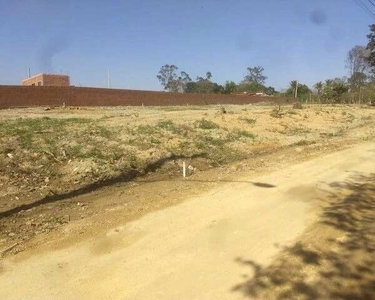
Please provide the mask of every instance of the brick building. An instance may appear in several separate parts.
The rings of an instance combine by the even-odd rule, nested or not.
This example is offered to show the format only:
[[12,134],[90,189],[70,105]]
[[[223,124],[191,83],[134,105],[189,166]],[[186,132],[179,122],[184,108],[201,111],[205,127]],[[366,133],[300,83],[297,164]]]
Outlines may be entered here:
[[70,80],[69,76],[64,75],[48,74],[39,74],[34,76],[33,76],[26,79],[22,81],[22,85],[25,86],[70,86]]

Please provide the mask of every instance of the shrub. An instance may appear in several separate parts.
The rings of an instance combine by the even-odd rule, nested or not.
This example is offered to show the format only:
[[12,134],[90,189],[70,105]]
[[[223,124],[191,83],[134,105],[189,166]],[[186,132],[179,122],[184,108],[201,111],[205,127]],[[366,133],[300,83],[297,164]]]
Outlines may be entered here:
[[207,120],[203,118],[201,120],[195,121],[195,123],[194,124],[196,128],[198,128],[206,130],[216,129],[219,128],[219,125],[211,121]]
[[244,130],[237,129],[236,131],[235,129],[235,133],[240,136],[248,138],[254,139],[255,137],[251,132]]
[[297,102],[293,103],[293,109],[302,109],[303,107],[302,108],[302,103],[300,102]]
[[176,129],[176,127],[172,120],[168,119],[166,120],[162,120],[158,122],[157,127],[170,131],[175,131]]
[[246,118],[240,118],[241,121],[243,121],[248,124],[252,125],[256,123],[256,119]]

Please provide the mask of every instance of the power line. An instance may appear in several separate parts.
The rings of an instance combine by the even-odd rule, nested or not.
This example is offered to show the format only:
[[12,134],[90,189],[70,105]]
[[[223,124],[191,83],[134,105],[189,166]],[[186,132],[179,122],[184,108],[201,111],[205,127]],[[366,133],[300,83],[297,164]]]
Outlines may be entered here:
[[362,1],[364,0],[355,0],[356,3],[370,15],[368,16],[375,18],[375,15],[369,7],[368,9],[368,6]]
[[363,0],[353,0],[356,4],[366,12],[370,17],[375,19],[375,13],[365,5],[366,4],[361,1]]
[[375,4],[372,0],[368,0],[368,1],[375,9]]
[[[375,18],[375,14],[363,1],[365,0],[359,0],[361,4],[365,7],[367,11],[369,11],[371,15]],[[375,7],[375,5],[373,1],[372,0],[368,0],[372,5],[373,6]]]

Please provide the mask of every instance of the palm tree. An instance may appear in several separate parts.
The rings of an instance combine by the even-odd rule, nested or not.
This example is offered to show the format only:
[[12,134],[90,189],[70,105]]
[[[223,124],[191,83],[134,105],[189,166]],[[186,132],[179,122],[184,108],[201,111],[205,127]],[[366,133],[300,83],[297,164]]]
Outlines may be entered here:
[[325,84],[327,87],[332,86],[330,85],[334,82],[333,81],[332,79],[327,79],[326,81],[325,79]]
[[291,81],[290,82],[290,88],[292,92],[293,90],[293,97],[295,97],[296,93],[296,89],[298,82],[297,80],[293,80]]
[[314,87],[317,91],[318,95],[318,99],[320,103],[320,95],[323,88],[323,84],[320,80],[320,82],[317,82],[314,86]]

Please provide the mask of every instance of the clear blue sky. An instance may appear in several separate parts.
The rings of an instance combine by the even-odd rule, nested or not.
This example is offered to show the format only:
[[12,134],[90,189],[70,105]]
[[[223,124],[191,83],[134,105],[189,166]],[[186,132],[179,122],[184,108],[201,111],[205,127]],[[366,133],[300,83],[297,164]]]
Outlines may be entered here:
[[112,86],[120,88],[161,90],[156,74],[165,63],[178,65],[180,71],[185,71],[193,78],[204,75],[206,71],[212,71],[213,80],[221,84],[228,80],[239,82],[246,73],[246,67],[259,65],[264,66],[267,83],[279,89],[286,87],[290,80],[297,79],[309,85],[324,79],[346,75],[345,60],[348,50],[358,44],[365,45],[368,25],[375,22],[351,0],[264,0],[260,1],[244,0],[233,1],[215,0],[152,0],[102,1],[7,0],[0,0],[0,84],[18,84],[26,77],[29,65],[33,74],[44,72],[69,73],[73,85],[105,87],[107,83],[107,68],[111,70]]

